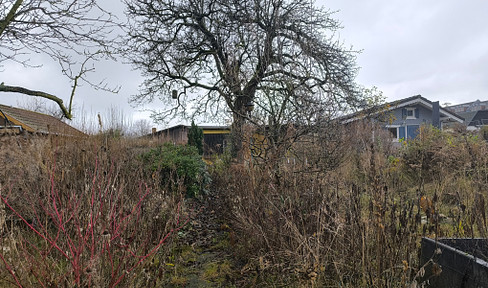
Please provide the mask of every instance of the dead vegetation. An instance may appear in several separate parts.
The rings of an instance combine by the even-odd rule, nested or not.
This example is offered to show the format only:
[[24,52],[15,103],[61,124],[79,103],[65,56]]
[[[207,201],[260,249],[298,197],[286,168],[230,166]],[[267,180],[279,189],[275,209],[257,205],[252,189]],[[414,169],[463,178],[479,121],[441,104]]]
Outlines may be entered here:
[[[488,146],[483,137],[464,131],[442,132],[425,126],[415,141],[394,145],[382,134],[360,129],[361,133],[348,132],[338,150],[337,141],[313,141],[294,148],[281,157],[273,157],[275,163],[265,163],[231,164],[226,154],[213,160],[209,170],[213,182],[209,194],[190,199],[184,199],[185,188],[178,185],[163,186],[159,175],[145,171],[140,154],[148,150],[149,141],[102,136],[76,141],[53,137],[2,137],[0,153],[4,166],[1,170],[1,231],[0,283],[2,287],[134,287],[152,287],[156,286],[183,287],[197,283],[211,287],[295,286],[300,287],[411,287],[422,284],[419,275],[419,246],[421,237],[487,237],[486,203],[488,178]],[[326,152],[330,154],[326,157],[314,154]]]
[[139,159],[131,147],[132,142],[98,137],[76,140],[52,137],[36,137],[31,139],[3,139],[2,147],[11,147],[2,150],[6,159],[1,192],[2,209],[6,215],[2,231],[2,273],[0,281],[2,287],[9,286],[37,287],[41,286],[58,287],[92,287],[143,286],[156,280],[155,276],[139,277],[143,264],[157,256],[161,247],[165,245],[169,238],[186,224],[189,211],[184,211],[181,194],[167,192],[143,170]]
[[[305,162],[287,161],[273,167],[279,167],[277,171],[269,171],[270,165],[236,166],[213,177],[217,187],[227,201],[227,215],[232,221],[239,244],[243,246],[248,261],[242,272],[255,281],[277,286],[284,285],[323,287],[405,287],[418,282],[420,240],[422,236],[437,237],[486,237],[487,158],[487,144],[480,136],[463,131],[443,132],[424,126],[418,139],[409,143],[400,143],[397,148],[381,133],[364,130],[360,133],[346,133],[357,137],[342,144],[348,149],[335,169],[318,169]],[[317,150],[328,151],[326,147]]]

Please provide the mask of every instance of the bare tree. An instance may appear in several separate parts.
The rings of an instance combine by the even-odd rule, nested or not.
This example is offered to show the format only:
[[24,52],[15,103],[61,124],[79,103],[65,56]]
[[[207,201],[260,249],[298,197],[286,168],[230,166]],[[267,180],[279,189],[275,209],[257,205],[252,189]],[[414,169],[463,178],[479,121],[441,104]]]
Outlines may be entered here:
[[144,136],[144,135],[148,135],[151,133],[152,129],[152,124],[149,120],[145,119],[138,119],[133,122],[130,129],[130,134],[135,137]]
[[30,55],[34,53],[44,53],[60,64],[62,72],[73,82],[68,105],[59,97],[43,91],[38,91],[30,88],[6,85],[3,81],[0,85],[0,92],[11,92],[40,97],[54,101],[59,106],[65,118],[72,119],[72,101],[77,87],[81,82],[85,82],[97,88],[115,92],[118,90],[109,88],[102,82],[96,83],[89,81],[86,77],[87,73],[94,70],[93,63],[103,57],[111,57],[110,45],[113,42],[109,38],[111,30],[116,27],[113,16],[108,12],[100,7],[95,0],[0,0],[0,65],[6,61],[13,61],[21,64],[28,68],[33,68],[39,65],[30,61]]
[[[178,90],[177,105],[156,116],[156,120],[165,118],[170,114],[187,113],[190,106],[192,113],[216,114],[230,109],[233,119],[234,149],[242,151],[243,124],[250,118],[248,111],[257,104],[268,113],[293,113],[297,111],[311,115],[310,120],[318,119],[322,109],[333,102],[335,108],[343,108],[349,105],[355,105],[360,96],[354,83],[355,71],[355,52],[343,48],[333,35],[340,26],[330,11],[314,6],[311,0],[126,0],[128,15],[131,23],[128,43],[130,59],[136,68],[141,68],[147,78],[140,93],[131,99],[136,103],[144,103],[158,97],[169,99],[170,91]],[[266,100],[272,100],[275,104],[267,106]]]

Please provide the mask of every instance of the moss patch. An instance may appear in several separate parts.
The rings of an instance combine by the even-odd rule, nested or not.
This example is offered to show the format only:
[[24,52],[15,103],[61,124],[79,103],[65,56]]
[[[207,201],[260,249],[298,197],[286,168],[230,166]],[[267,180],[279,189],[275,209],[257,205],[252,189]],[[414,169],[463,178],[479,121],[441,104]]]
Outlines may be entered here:
[[226,279],[231,277],[233,271],[232,268],[231,264],[228,260],[224,260],[226,261],[220,262],[207,263],[204,267],[203,277],[205,280],[214,282],[219,283],[223,283]]

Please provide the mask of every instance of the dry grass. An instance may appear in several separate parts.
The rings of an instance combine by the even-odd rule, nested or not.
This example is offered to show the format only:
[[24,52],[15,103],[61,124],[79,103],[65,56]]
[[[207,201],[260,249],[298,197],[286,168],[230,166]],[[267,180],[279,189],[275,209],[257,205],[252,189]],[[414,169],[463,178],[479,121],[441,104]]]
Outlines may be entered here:
[[[223,223],[229,223],[230,242],[238,261],[226,266],[239,267],[241,278],[238,283],[258,286],[335,287],[407,287],[417,279],[419,267],[419,247],[421,237],[487,237],[486,200],[488,189],[488,146],[484,139],[461,130],[451,133],[440,132],[424,126],[419,139],[397,148],[381,133],[373,134],[363,127],[340,141],[309,141],[293,147],[288,154],[269,158],[266,163],[238,164],[215,160],[212,171],[213,195],[224,202],[220,217]],[[78,140],[43,137],[1,137],[0,156],[5,166],[0,170],[2,205],[0,212],[1,236],[0,287],[66,286],[109,287],[156,286],[162,282],[161,267],[172,252],[165,246],[190,212],[178,194],[166,192],[154,175],[145,172],[137,155],[153,146],[149,141],[109,137],[105,135]]]
[[[486,210],[488,158],[486,142],[480,137],[461,131],[454,133],[443,133],[425,126],[418,140],[398,148],[392,147],[391,142],[379,133],[373,139],[371,131],[361,130],[363,134],[349,133],[357,136],[354,141],[343,142],[348,149],[336,168],[329,169],[303,164],[291,165],[287,162],[274,165],[234,166],[222,173],[214,173],[215,185],[227,200],[228,217],[232,219],[238,242],[244,249],[243,255],[250,256],[243,271],[269,285],[286,285],[322,287],[406,287],[415,280],[419,266],[419,244],[422,236],[437,237],[487,237]],[[328,151],[327,147],[323,148],[318,147],[307,151]]]

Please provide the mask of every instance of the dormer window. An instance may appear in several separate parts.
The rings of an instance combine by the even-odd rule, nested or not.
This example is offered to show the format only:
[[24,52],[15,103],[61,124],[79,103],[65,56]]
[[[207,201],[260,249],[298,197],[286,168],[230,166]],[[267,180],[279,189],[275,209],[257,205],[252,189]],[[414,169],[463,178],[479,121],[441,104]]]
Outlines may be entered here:
[[414,108],[408,107],[410,108],[405,108],[402,110],[403,118],[404,119],[414,119],[419,118],[419,113],[418,108]]
[[415,119],[415,109],[413,108],[407,108],[406,110],[407,114],[406,112],[407,115],[407,119]]

